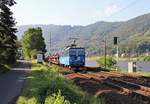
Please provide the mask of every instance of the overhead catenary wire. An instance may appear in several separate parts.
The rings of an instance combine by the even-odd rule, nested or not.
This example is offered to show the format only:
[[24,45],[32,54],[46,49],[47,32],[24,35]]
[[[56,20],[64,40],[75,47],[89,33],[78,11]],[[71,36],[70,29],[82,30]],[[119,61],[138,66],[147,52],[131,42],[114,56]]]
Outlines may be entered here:
[[131,7],[132,6],[133,6],[139,2],[139,0],[134,0],[133,2],[122,8],[118,11],[116,12],[111,15],[110,15],[107,17],[105,18],[110,18],[118,14]]

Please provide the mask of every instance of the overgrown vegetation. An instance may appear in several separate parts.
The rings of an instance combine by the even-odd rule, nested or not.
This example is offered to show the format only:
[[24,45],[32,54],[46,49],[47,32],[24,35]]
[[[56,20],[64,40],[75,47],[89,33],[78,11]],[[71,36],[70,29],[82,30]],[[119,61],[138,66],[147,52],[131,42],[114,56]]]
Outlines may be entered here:
[[17,104],[104,104],[104,101],[98,98],[93,97],[89,96],[84,93],[70,80],[65,79],[58,71],[60,70],[58,67],[54,66],[46,66],[38,64],[33,64],[32,69],[28,77],[24,88],[22,93],[17,102]]
[[15,34],[17,30],[15,27],[15,23],[16,24],[14,17],[13,19],[13,14],[10,9],[10,7],[11,7],[17,3],[13,0],[0,0],[0,70],[2,69],[6,69],[8,68],[4,66],[8,66],[6,65],[11,64],[15,63],[16,60],[17,46],[16,44],[17,38],[15,35]]

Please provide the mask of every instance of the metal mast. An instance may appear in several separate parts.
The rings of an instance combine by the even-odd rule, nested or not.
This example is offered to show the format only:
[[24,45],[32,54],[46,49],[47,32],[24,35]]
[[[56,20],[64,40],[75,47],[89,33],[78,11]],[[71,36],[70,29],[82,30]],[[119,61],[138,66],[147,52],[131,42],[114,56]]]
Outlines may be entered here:
[[104,43],[105,45],[105,51],[104,49],[105,53],[105,70],[106,68],[107,61],[106,63],[107,57],[107,52],[106,39],[106,35],[104,33],[105,37]]
[[50,31],[49,42],[49,54],[51,54],[51,33]]

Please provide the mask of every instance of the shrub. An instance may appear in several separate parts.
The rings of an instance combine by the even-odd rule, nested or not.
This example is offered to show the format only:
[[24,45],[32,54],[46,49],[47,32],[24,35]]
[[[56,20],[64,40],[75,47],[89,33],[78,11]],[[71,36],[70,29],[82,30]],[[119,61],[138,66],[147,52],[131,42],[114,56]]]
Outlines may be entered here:
[[150,61],[150,56],[140,56],[138,59],[138,60],[143,61]]
[[27,104],[28,102],[26,97],[20,96],[17,101],[16,104]]
[[[116,62],[113,58],[114,57],[108,56],[106,58],[106,65],[107,67],[111,68],[114,67],[114,66]],[[101,57],[97,60],[97,63],[102,67],[104,67],[105,65],[105,57],[103,56]]]
[[45,100],[45,104],[69,104],[71,103],[67,100],[65,100],[64,95],[63,97],[60,90],[59,89],[58,93],[54,94],[56,93],[52,94],[52,96],[47,96]]
[[150,56],[144,56],[143,59],[143,61],[150,61]]

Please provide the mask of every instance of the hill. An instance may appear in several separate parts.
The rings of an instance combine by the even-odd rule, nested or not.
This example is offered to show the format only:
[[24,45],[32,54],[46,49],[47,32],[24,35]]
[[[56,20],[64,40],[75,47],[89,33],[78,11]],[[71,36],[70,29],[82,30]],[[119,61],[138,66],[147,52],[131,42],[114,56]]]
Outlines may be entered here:
[[52,45],[51,51],[57,51],[62,49],[67,45],[71,43],[73,41],[69,39],[71,38],[80,38],[77,41],[78,46],[85,47],[86,47],[88,53],[91,54],[103,54],[104,46],[104,45],[103,41],[105,36],[106,36],[108,50],[109,54],[114,52],[113,39],[114,35],[119,37],[119,41],[120,51],[122,52],[135,53],[142,53],[147,51],[150,50],[150,46],[149,48],[150,42],[150,18],[150,14],[145,14],[137,17],[127,21],[121,22],[105,22],[103,21],[92,24],[86,26],[82,26],[56,25],[31,25],[17,26],[18,30],[17,36],[20,38],[25,30],[32,27],[41,27],[43,30],[44,37],[48,48],[49,44],[50,36],[51,33]]

